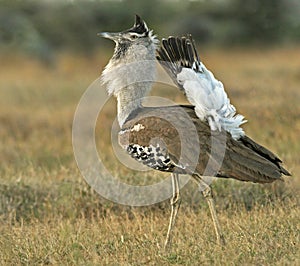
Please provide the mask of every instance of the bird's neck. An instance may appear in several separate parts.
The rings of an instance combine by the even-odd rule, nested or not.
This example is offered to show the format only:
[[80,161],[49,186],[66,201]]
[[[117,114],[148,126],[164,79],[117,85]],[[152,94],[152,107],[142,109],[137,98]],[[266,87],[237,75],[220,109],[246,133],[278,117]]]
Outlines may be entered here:
[[147,83],[143,82],[138,84],[133,84],[128,86],[122,90],[121,90],[115,95],[117,99],[117,107],[118,115],[117,113],[119,125],[122,126],[130,114],[136,110],[142,107],[143,98],[147,96],[151,88],[151,83],[149,82]]
[[118,103],[118,121],[121,128],[126,119],[132,112],[141,107],[143,98],[148,95],[149,91],[151,90],[152,84],[155,80],[156,69],[155,50],[154,44],[152,49],[144,47],[135,47],[135,49],[131,51],[127,51],[128,55],[117,60],[112,59],[106,67],[102,75],[102,80],[107,86],[107,90],[109,94],[113,94],[117,99]]

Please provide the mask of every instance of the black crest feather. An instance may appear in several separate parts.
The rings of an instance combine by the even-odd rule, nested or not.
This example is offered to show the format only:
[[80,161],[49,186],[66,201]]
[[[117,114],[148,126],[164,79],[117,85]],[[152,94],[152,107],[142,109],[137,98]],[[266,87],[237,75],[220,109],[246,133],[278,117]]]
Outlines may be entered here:
[[140,16],[136,15],[135,20],[135,22],[132,28],[129,29],[128,32],[134,32],[140,34],[148,34],[149,32],[149,30],[146,24],[141,18]]

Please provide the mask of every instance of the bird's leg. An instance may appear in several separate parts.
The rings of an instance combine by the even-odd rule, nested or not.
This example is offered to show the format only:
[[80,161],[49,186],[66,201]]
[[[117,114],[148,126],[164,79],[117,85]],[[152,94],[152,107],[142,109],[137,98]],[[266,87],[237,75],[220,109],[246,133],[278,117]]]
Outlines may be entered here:
[[171,237],[172,230],[175,224],[176,217],[180,206],[181,201],[180,197],[179,182],[178,174],[176,173],[172,173],[172,185],[173,193],[172,197],[170,201],[171,207],[171,212],[168,230],[165,242],[164,248],[166,249],[171,246]]
[[[214,200],[212,195],[212,191],[211,187],[207,184],[201,179],[200,184],[201,189],[202,193],[208,204],[211,214],[214,226],[218,244],[221,245],[225,245],[225,240],[223,235],[221,231],[220,225],[218,220],[217,217]],[[203,188],[204,185],[204,190]]]

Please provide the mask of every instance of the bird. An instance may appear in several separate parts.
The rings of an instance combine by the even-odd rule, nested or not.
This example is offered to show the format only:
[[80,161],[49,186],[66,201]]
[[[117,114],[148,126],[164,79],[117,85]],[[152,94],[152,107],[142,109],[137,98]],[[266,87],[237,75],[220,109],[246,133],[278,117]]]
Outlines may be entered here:
[[[282,180],[282,176],[291,174],[281,165],[282,161],[273,153],[247,136],[241,126],[245,121],[243,116],[236,113],[235,107],[231,104],[223,86],[205,66],[198,56],[194,41],[191,36],[175,37],[171,36],[162,40],[160,45],[156,37],[140,16],[136,15],[134,24],[130,29],[115,33],[104,32],[99,35],[115,41],[115,49],[112,57],[102,72],[101,79],[109,95],[114,95],[117,99],[117,116],[120,127],[119,136],[119,143],[132,158],[149,167],[158,171],[171,173],[172,188],[171,211],[168,228],[164,245],[165,249],[171,247],[174,226],[181,202],[179,180],[179,175],[187,174],[197,183],[201,192],[207,201],[211,214],[218,244],[223,245],[225,241],[217,216],[211,187],[206,177],[227,178],[258,183],[268,183],[278,180]],[[143,106],[143,98],[150,92],[156,73],[156,65],[157,59],[179,88],[186,95],[190,105],[179,105],[148,107]]]

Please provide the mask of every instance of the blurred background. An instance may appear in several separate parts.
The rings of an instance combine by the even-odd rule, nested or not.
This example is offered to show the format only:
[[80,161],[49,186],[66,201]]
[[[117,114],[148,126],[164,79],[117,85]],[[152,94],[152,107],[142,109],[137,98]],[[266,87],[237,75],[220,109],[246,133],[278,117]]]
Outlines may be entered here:
[[51,61],[57,51],[67,50],[75,52],[91,53],[101,45],[101,40],[95,34],[101,31],[119,31],[131,25],[135,13],[139,14],[149,25],[160,38],[170,35],[175,35],[191,33],[201,45],[227,46],[232,45],[246,46],[257,45],[282,45],[300,43],[300,2],[296,0],[255,0],[251,1],[237,0],[193,0],[189,1],[163,0],[142,1],[138,0],[97,0],[81,1],[77,0],[53,1],[48,0],[38,1],[31,0],[25,1],[0,0],[0,52],[16,51],[32,55],[46,61]]

